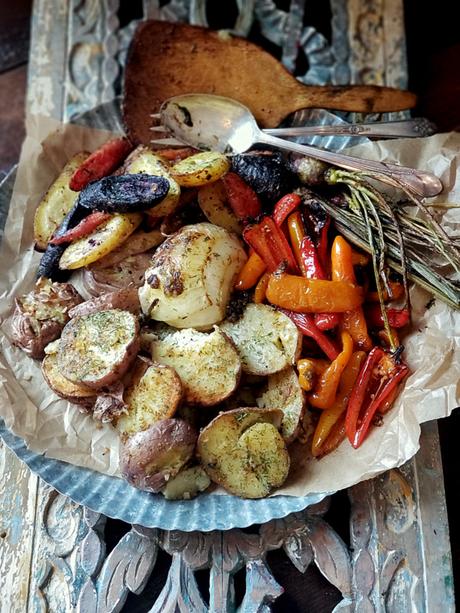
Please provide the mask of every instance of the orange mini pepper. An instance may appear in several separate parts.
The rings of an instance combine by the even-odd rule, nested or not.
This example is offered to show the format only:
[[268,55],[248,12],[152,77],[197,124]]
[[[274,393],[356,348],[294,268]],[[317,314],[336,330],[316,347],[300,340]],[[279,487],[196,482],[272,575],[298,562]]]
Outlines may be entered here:
[[[348,401],[366,355],[364,351],[356,351],[352,355],[342,374],[340,381],[337,395],[334,403],[329,409],[322,411],[314,433],[312,444],[312,453],[314,457],[325,454],[323,447],[327,441],[330,434],[334,426],[342,415],[344,416],[347,408]],[[345,427],[343,433],[345,439]]]
[[313,313],[324,312],[339,313],[355,309],[363,303],[363,293],[360,287],[346,281],[334,281],[314,279],[308,279],[299,276],[286,274],[271,274],[267,288],[267,298],[270,303],[283,308],[302,313]]
[[[400,299],[404,296],[404,286],[401,282],[389,281],[388,285],[390,290],[390,294],[385,287],[383,293],[383,299],[386,301],[396,301]],[[370,302],[380,302],[379,296],[377,291],[371,291],[366,296],[366,300]]]
[[[332,281],[348,281],[349,283],[356,284],[356,279],[353,266],[351,245],[341,236],[337,236],[332,244],[331,257]],[[361,305],[344,313],[341,323],[341,329],[349,332],[356,346],[365,350],[369,350],[372,346],[372,342],[369,336],[365,317]]]
[[314,457],[321,458],[335,450],[345,439],[346,437],[345,418],[345,414],[341,414],[338,419],[333,425],[328,436],[322,445],[319,449],[314,455]]
[[269,273],[265,272],[259,280],[256,286],[254,293],[254,301],[256,304],[263,303],[266,298],[266,291],[270,275]]
[[324,372],[320,377],[314,392],[309,396],[309,402],[313,407],[323,409],[329,409],[335,402],[338,388],[342,374],[352,355],[353,349],[353,340],[348,332],[344,331],[341,333],[342,347],[342,351]]
[[322,375],[325,370],[330,366],[330,362],[324,359],[306,358],[297,361],[297,366],[299,377],[299,384],[303,390],[308,392],[312,390],[315,385],[316,380],[318,376]]
[[235,283],[235,289],[242,291],[252,288],[258,282],[260,278],[266,270],[266,266],[262,259],[254,250],[252,252],[239,274]]

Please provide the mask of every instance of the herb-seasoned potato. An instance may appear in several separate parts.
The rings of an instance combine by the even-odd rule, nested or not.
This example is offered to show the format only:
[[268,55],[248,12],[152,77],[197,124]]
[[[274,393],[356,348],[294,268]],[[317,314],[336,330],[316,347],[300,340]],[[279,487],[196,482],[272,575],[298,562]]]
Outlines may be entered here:
[[201,466],[191,466],[180,470],[176,476],[169,480],[164,488],[161,492],[167,500],[189,500],[195,497],[200,493],[206,490],[211,483],[209,477]]
[[165,237],[159,230],[155,229],[147,232],[143,231],[137,231],[132,234],[119,246],[102,258],[90,265],[90,270],[100,270],[104,268],[112,267],[122,262],[131,256],[145,253],[156,247],[164,241]]
[[128,412],[121,416],[116,423],[117,430],[123,435],[130,435],[145,430],[156,422],[173,416],[182,398],[182,387],[180,379],[173,369],[165,365],[155,363],[150,364],[139,358],[136,363],[131,383],[124,395],[124,400],[128,408]]
[[62,269],[68,269],[72,270],[87,266],[105,256],[125,241],[141,222],[142,218],[141,214],[137,213],[131,213],[129,214],[115,214],[107,221],[102,224],[90,234],[75,241],[66,248],[59,261],[59,267]]
[[95,391],[81,384],[72,382],[64,377],[61,373],[58,366],[57,353],[47,354],[42,363],[42,372],[45,379],[50,388],[60,397],[73,403],[89,407],[93,405],[96,399]]
[[238,234],[242,234],[242,226],[240,221],[227,203],[226,191],[222,181],[218,181],[202,187],[198,192],[198,204],[208,220],[212,223],[216,225]]
[[242,318],[235,323],[226,321],[221,324],[221,328],[234,342],[239,352],[242,362],[243,371],[249,374],[260,375],[267,375],[275,373],[295,363],[300,353],[302,337],[294,323],[284,314],[267,305],[250,303],[246,307]]
[[142,490],[153,492],[159,492],[165,485],[170,478],[174,477],[193,455],[197,438],[197,434],[193,427],[185,421],[173,418],[159,421],[148,428],[129,437],[123,441],[120,450],[120,469],[123,476],[134,486]]
[[290,462],[285,443],[278,431],[282,418],[282,413],[277,410],[249,408],[241,408],[219,414],[201,433],[198,440],[197,452],[203,466],[211,479],[233,494],[246,498],[259,498],[267,496],[273,489],[282,485],[288,475]]
[[83,283],[85,288],[91,295],[96,296],[109,292],[115,291],[132,285],[138,288],[143,284],[145,271],[148,269],[151,263],[151,254],[145,253],[140,253],[135,255],[129,256],[124,260],[106,268],[85,268],[83,272]]
[[128,288],[116,290],[116,291],[103,294],[98,297],[85,301],[69,310],[69,317],[72,318],[110,309],[119,309],[131,312],[138,315],[140,310],[140,306],[139,302],[137,289],[134,287],[128,287]]
[[98,389],[119,381],[137,355],[139,348],[139,326],[137,317],[127,311],[115,310],[106,310],[75,318],[70,321],[63,329],[58,354],[58,367],[63,376],[76,383],[80,383]]
[[168,166],[164,159],[154,153],[147,147],[143,146],[139,146],[130,154],[125,162],[124,171],[127,174],[138,174],[142,173],[151,175],[164,177],[168,179],[170,184],[168,193],[161,203],[146,212],[156,217],[161,217],[171,214],[178,206],[181,191],[179,185],[172,177]]
[[208,406],[215,405],[229,396],[238,385],[241,371],[241,362],[233,343],[216,326],[213,333],[202,333],[192,329],[180,330],[167,335],[162,339],[155,340],[151,343],[152,359],[161,363],[173,367],[181,379],[184,389],[184,398],[186,402]]
[[180,186],[187,187],[199,187],[211,183],[220,179],[230,169],[230,162],[226,156],[217,152],[207,151],[190,156],[176,163],[170,170],[172,176]]
[[223,319],[234,282],[247,258],[246,254],[237,236],[220,227],[207,223],[199,223],[184,227],[164,242],[157,250],[152,259],[152,267],[146,271],[144,285],[139,291],[142,310],[153,319],[164,322],[178,328],[187,328],[208,329]]
[[70,189],[69,184],[70,179],[75,171],[88,156],[88,152],[82,152],[70,159],[58,177],[50,187],[36,210],[34,220],[34,237],[37,250],[45,250],[54,232],[61,223],[74,204],[78,196],[78,193]]
[[267,389],[257,400],[257,405],[261,408],[280,409],[283,413],[283,418],[281,428],[281,433],[287,444],[291,442],[296,438],[297,433],[305,408],[305,397],[304,392],[299,384],[298,377],[294,369],[290,365],[283,370],[268,377],[268,384]]

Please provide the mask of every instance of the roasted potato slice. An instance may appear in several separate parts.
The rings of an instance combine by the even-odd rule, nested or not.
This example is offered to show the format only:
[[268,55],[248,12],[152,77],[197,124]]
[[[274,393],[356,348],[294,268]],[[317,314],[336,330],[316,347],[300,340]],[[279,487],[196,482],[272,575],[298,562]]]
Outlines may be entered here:
[[226,156],[218,152],[206,151],[188,157],[178,162],[171,167],[171,175],[181,187],[199,187],[211,183],[220,179],[230,169],[230,162]]
[[182,386],[180,378],[173,369],[165,365],[156,363],[150,364],[144,360],[138,359],[135,366],[131,383],[124,394],[124,400],[128,408],[128,412],[120,417],[116,424],[116,428],[122,436],[129,435],[145,430],[156,422],[173,416],[182,398]]
[[278,373],[273,374],[268,377],[268,383],[266,391],[257,399],[257,405],[261,408],[280,409],[283,413],[283,418],[281,426],[281,433],[287,444],[292,442],[296,437],[305,408],[305,394],[299,384],[298,377],[294,369],[289,366]]
[[220,227],[207,223],[199,223],[184,227],[164,242],[157,250],[152,259],[152,267],[146,271],[144,285],[139,291],[142,310],[153,319],[164,322],[178,328],[187,328],[208,329],[223,319],[234,281],[246,261],[247,256],[237,236]]
[[159,421],[148,428],[129,437],[123,441],[120,450],[120,469],[123,476],[134,486],[142,490],[158,492],[165,486],[168,480],[176,475],[180,470],[193,456],[197,438],[197,434],[193,427],[185,421],[173,418]]
[[86,152],[81,152],[70,159],[63,169],[61,173],[48,190],[36,210],[34,220],[34,237],[37,250],[45,250],[51,237],[66,215],[70,211],[78,196],[78,193],[70,189],[69,184],[70,179],[75,171],[90,154]]
[[95,391],[79,383],[75,383],[65,378],[61,373],[58,366],[57,354],[54,353],[46,355],[42,363],[42,372],[45,379],[50,388],[60,397],[73,403],[89,407],[94,405],[96,398]]
[[91,295],[96,296],[119,289],[132,285],[138,288],[143,284],[145,271],[148,269],[151,263],[151,254],[141,253],[135,255],[129,256],[124,260],[106,268],[85,268],[83,272],[83,283],[85,288]]
[[137,290],[134,286],[103,294],[95,298],[85,301],[69,310],[69,317],[72,318],[110,309],[121,309],[138,315],[140,311],[140,307]]
[[157,229],[146,232],[144,231],[137,231],[132,234],[119,246],[102,258],[90,265],[90,270],[99,270],[111,267],[121,263],[128,258],[134,255],[142,254],[151,250],[158,246],[165,240],[165,236]]
[[199,189],[198,194],[198,203],[206,218],[212,223],[240,235],[242,232],[242,226],[240,221],[230,207],[227,201],[226,191],[222,181],[217,181]]
[[186,467],[180,470],[175,477],[171,478],[161,492],[167,500],[189,500],[196,497],[200,493],[204,491],[210,486],[211,482],[207,474],[201,466]]
[[87,266],[105,256],[125,241],[141,222],[143,216],[138,213],[130,213],[128,214],[115,214],[107,221],[102,224],[90,234],[73,242],[66,248],[61,257],[59,263],[59,268],[72,270]]
[[250,408],[241,408],[219,414],[201,433],[198,440],[197,452],[203,466],[211,479],[233,494],[246,498],[261,498],[267,496],[273,489],[282,485],[288,474],[290,462],[285,443],[278,431],[282,420],[282,413],[277,410]]
[[160,363],[173,367],[179,376],[184,388],[184,398],[186,402],[208,406],[215,405],[229,396],[238,385],[241,371],[241,362],[233,343],[216,326],[213,333],[202,333],[192,329],[185,329],[168,334],[162,339],[155,340],[151,343],[152,359]]
[[181,192],[179,185],[171,175],[169,167],[165,160],[151,151],[148,147],[142,146],[138,146],[130,155],[125,162],[124,171],[127,174],[138,174],[142,173],[151,175],[164,177],[168,179],[170,184],[168,193],[161,203],[146,212],[156,217],[162,217],[170,214],[174,212],[178,205]]
[[239,352],[242,362],[243,371],[249,374],[258,375],[267,375],[275,373],[295,363],[300,353],[302,337],[294,323],[284,314],[267,305],[250,303],[246,307],[242,317],[235,323],[224,321],[220,327],[234,342]]
[[76,383],[82,383],[87,386],[98,389],[119,381],[137,355],[139,348],[139,326],[137,317],[126,311],[112,309],[98,312],[72,319],[63,329],[58,354],[58,367],[63,376]]

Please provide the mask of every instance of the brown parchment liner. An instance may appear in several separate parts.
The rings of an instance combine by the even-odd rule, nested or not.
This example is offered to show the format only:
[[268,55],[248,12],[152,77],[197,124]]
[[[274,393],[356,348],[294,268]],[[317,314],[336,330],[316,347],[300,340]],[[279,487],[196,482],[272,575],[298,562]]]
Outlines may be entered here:
[[[48,187],[71,156],[82,150],[93,150],[109,138],[110,133],[73,125],[63,125],[48,118],[33,116],[28,118],[26,139],[23,146],[13,195],[0,252],[0,315],[1,323],[0,380],[0,415],[15,434],[23,438],[33,451],[107,474],[118,476],[118,436],[110,425],[98,427],[90,416],[84,415],[73,405],[56,397],[48,388],[41,374],[39,362],[31,359],[10,344],[8,318],[12,312],[15,296],[30,291],[40,256],[33,250],[33,219],[35,208]],[[412,294],[414,313],[413,331],[405,338],[405,358],[413,372],[408,380],[393,409],[385,418],[383,426],[375,429],[359,450],[353,450],[346,441],[332,454],[319,461],[312,460],[295,450],[293,456],[296,467],[287,484],[277,494],[301,495],[339,490],[403,463],[414,455],[419,445],[420,423],[447,416],[459,404],[460,356],[460,314],[437,301],[428,311],[425,307],[430,297],[425,291],[414,288]],[[418,140],[402,139],[368,144],[353,148],[353,154],[371,159],[394,161],[407,165],[430,170],[442,179],[445,189],[438,201],[460,204],[460,134],[448,133]],[[451,233],[460,228],[460,209],[450,209],[445,213],[443,222]]]

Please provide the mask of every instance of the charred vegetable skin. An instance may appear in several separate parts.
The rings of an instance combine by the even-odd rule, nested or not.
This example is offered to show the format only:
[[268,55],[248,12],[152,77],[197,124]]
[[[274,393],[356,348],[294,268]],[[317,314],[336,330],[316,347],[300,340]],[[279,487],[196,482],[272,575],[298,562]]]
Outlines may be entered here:
[[154,176],[143,174],[109,176],[91,183],[81,191],[78,201],[80,206],[90,211],[101,211],[109,213],[124,213],[144,211],[153,208],[165,198],[169,190],[169,181],[163,177]]

